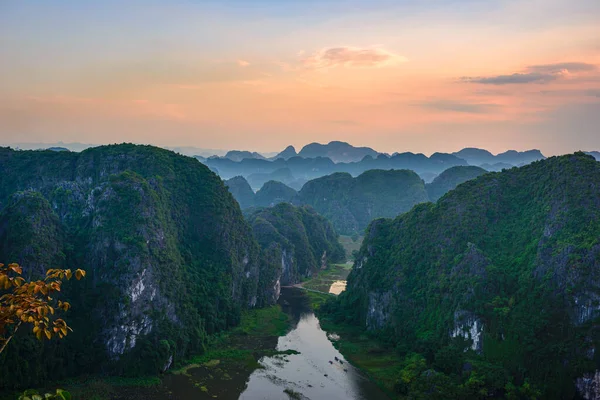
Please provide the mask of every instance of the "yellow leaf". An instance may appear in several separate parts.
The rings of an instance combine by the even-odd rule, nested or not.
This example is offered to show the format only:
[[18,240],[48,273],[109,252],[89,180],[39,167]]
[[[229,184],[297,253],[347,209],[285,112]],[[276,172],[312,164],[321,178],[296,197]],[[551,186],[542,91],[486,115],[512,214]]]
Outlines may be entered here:
[[51,339],[52,335],[50,331],[46,329],[45,328],[44,332],[47,338],[50,339]]
[[72,276],[72,273],[70,269],[66,270],[66,276],[68,280],[70,280]]
[[41,329],[39,330],[35,333],[37,339],[40,340],[42,339],[43,332]]

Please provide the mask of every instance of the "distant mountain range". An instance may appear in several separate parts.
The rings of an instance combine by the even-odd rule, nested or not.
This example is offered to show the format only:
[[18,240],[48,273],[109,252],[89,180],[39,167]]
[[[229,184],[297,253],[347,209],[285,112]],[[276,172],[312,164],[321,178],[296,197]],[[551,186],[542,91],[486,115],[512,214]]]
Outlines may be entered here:
[[436,153],[429,157],[422,154],[402,153],[391,156],[380,154],[375,157],[368,155],[358,162],[344,162],[336,163],[328,157],[306,158],[298,156],[287,159],[279,158],[275,160],[247,159],[235,161],[225,158],[211,158],[203,160],[198,159],[226,180],[238,176],[244,176],[249,182],[255,191],[269,180],[278,180],[299,190],[306,181],[337,172],[346,172],[355,177],[371,169],[408,169],[420,174],[428,173],[432,174],[429,180],[450,167],[460,165],[469,165],[466,161],[450,154]]
[[364,157],[369,156],[375,158],[380,153],[368,147],[355,147],[345,142],[333,141],[327,144],[312,143],[305,146],[302,149],[298,154],[300,157],[307,158],[328,157],[335,163],[346,162],[344,163],[361,161]]
[[423,154],[410,152],[387,154],[378,152],[369,147],[356,147],[344,142],[335,141],[327,144],[312,143],[305,146],[297,153],[293,146],[289,146],[274,157],[268,158],[256,152],[238,151],[229,152],[223,157],[197,158],[224,179],[230,179],[236,176],[243,176],[255,191],[271,180],[277,180],[299,191],[307,181],[338,172],[346,172],[355,177],[369,170],[376,169],[388,170],[393,169],[406,169],[414,171],[427,183],[431,183],[438,174],[454,166],[477,166],[489,171],[499,171],[517,166],[521,166],[546,158],[539,150],[517,151],[511,150],[495,155],[484,149],[467,148],[451,154],[437,152],[428,157]]
[[587,152],[585,153],[592,156],[598,161],[600,161],[600,152],[596,151],[590,151],[592,152]]
[[255,193],[244,177],[238,176],[226,181],[225,184],[242,209],[249,210],[256,208],[272,207],[282,203],[294,204],[300,206],[311,206],[330,221],[338,233],[349,235],[361,233],[370,221],[382,217],[393,217],[412,208],[416,204],[430,201],[435,202],[448,192],[465,182],[486,173],[484,169],[474,166],[456,166],[448,169],[435,178],[432,183],[426,184],[414,171],[404,170],[370,170],[354,178],[349,173],[336,173],[309,181],[299,192],[281,182],[273,181],[267,182]]
[[520,166],[546,158],[539,150],[532,150],[521,152],[511,150],[495,155],[486,150],[475,148],[466,148],[452,154],[466,161],[471,165],[480,166],[484,164],[493,165],[493,164],[502,163],[509,164],[513,166]]

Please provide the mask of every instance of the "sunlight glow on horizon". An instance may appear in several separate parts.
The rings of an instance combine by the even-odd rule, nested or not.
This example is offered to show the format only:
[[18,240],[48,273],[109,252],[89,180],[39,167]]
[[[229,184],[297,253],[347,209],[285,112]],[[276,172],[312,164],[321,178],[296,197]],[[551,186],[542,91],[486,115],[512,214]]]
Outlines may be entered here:
[[547,155],[600,148],[600,4],[593,0],[529,0],[520,2],[504,0],[485,6],[467,0],[419,2],[362,1],[324,1],[312,12],[297,1],[258,1],[255,9],[229,0],[220,3],[179,1],[171,3],[153,1],[149,7],[134,1],[121,4],[109,0],[103,7],[88,2],[47,5],[26,1],[0,5],[0,70],[0,142],[71,142],[100,143],[128,141],[161,145],[274,152],[292,144],[298,148],[307,143],[340,140],[386,152],[452,152],[464,147],[483,147],[495,153],[510,149],[538,148]]

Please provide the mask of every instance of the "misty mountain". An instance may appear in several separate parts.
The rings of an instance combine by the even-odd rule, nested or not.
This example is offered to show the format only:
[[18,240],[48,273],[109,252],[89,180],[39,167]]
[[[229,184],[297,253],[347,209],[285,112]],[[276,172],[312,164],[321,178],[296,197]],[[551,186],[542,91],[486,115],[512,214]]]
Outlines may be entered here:
[[260,154],[256,152],[244,151],[234,150],[230,150],[232,151],[228,151],[224,157],[233,161],[240,161],[244,159],[266,159],[265,157]]
[[282,159],[287,160],[298,155],[294,147],[294,146],[289,145],[291,146],[286,147],[283,151],[274,156],[273,159],[284,158]]
[[466,148],[452,154],[467,161],[471,165],[481,166],[485,164],[492,165],[499,163],[509,164],[512,166],[521,166],[546,158],[540,151],[535,149],[521,152],[513,150],[509,150],[503,153],[495,155],[484,149],[472,148]]
[[235,200],[240,204],[240,208],[244,209],[252,207],[255,205],[255,194],[251,187],[244,177],[238,176],[225,181],[225,185],[233,196]]
[[[235,176],[244,176],[255,189],[265,182],[274,179],[279,180],[290,186],[300,188],[301,184],[296,184],[338,172],[344,172],[357,176],[369,170],[376,169],[388,170],[395,169],[408,169],[414,171],[418,174],[428,174],[430,180],[436,175],[451,167],[459,165],[469,165],[466,161],[450,154],[436,153],[429,157],[422,154],[406,153],[389,156],[380,154],[375,157],[368,155],[358,162],[342,163],[334,163],[330,158],[324,157],[311,158],[293,157],[287,160],[281,158],[274,160],[244,159],[238,162],[223,158],[198,159],[220,175],[222,179],[229,179]],[[276,170],[284,170],[279,173],[292,174],[282,178],[277,178],[272,175]]]
[[255,173],[248,176],[247,180],[251,187],[256,190],[260,189],[266,182],[271,181],[278,181],[287,184],[294,182],[296,180],[294,176],[289,168],[281,168],[269,173]]
[[278,181],[270,181],[265,183],[261,189],[257,191],[254,200],[255,206],[260,207],[271,207],[280,203],[291,203],[293,199],[297,196],[297,191]]
[[598,151],[593,151],[589,152],[586,152],[584,153],[592,156],[598,161],[600,161],[600,152]]
[[480,167],[488,171],[498,172],[503,170],[504,169],[509,169],[514,167],[513,165],[505,163],[497,162],[499,163],[489,164],[490,163],[481,164]]
[[327,144],[312,143],[304,146],[298,154],[301,157],[307,158],[326,157],[337,163],[340,162],[356,162],[361,160],[366,156],[376,157],[379,153],[371,148],[367,147],[355,147],[345,142],[333,141]]
[[475,178],[486,173],[487,171],[481,167],[471,166],[457,166],[448,169],[435,178],[432,183],[426,185],[426,188],[430,201],[435,202],[445,194],[451,190],[452,190],[462,183]]
[[422,179],[415,172],[408,170],[370,170],[355,178],[347,173],[337,173],[316,179],[307,182],[299,193],[296,202],[300,204],[310,205],[322,215],[330,220],[340,234],[348,234],[361,233],[372,220],[381,217],[394,217],[409,210],[416,204],[429,201]]

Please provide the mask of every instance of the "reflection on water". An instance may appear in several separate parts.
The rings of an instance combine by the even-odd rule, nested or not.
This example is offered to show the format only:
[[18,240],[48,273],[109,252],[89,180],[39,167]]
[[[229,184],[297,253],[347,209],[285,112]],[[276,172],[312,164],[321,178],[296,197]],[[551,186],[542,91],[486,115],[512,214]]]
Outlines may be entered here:
[[364,377],[361,372],[348,363],[332,344],[325,333],[320,327],[318,319],[310,309],[306,298],[299,289],[286,289],[282,294],[286,311],[293,315],[296,327],[278,340],[277,349],[282,351],[290,349],[297,351],[301,354],[275,357],[263,357],[260,361],[265,368],[254,371],[249,379],[247,389],[241,394],[240,399],[289,399],[284,389],[290,389],[310,399],[376,399],[388,399],[379,388]]
[[338,295],[346,289],[346,280],[337,280],[339,281],[334,281],[331,285],[328,292],[333,294]]
[[327,334],[320,328],[319,321],[310,308],[307,297],[303,290],[295,288],[283,288],[280,302],[283,309],[292,318],[292,328],[285,336],[260,338],[242,337],[233,340],[241,340],[241,343],[231,342],[232,348],[256,349],[255,358],[262,351],[276,348],[281,351],[296,350],[301,354],[279,355],[271,357],[262,357],[259,361],[264,368],[254,370],[254,366],[217,360],[191,368],[184,374],[165,374],[161,386],[154,388],[136,388],[133,395],[126,390],[121,390],[111,398],[119,400],[143,399],[148,400],[206,400],[215,398],[229,400],[243,399],[247,400],[262,399],[290,399],[284,390],[288,390],[296,398],[309,399],[344,400],[349,399],[380,400],[388,398],[377,386],[365,378],[363,374],[348,363],[330,342],[339,340],[339,336],[332,332]]

